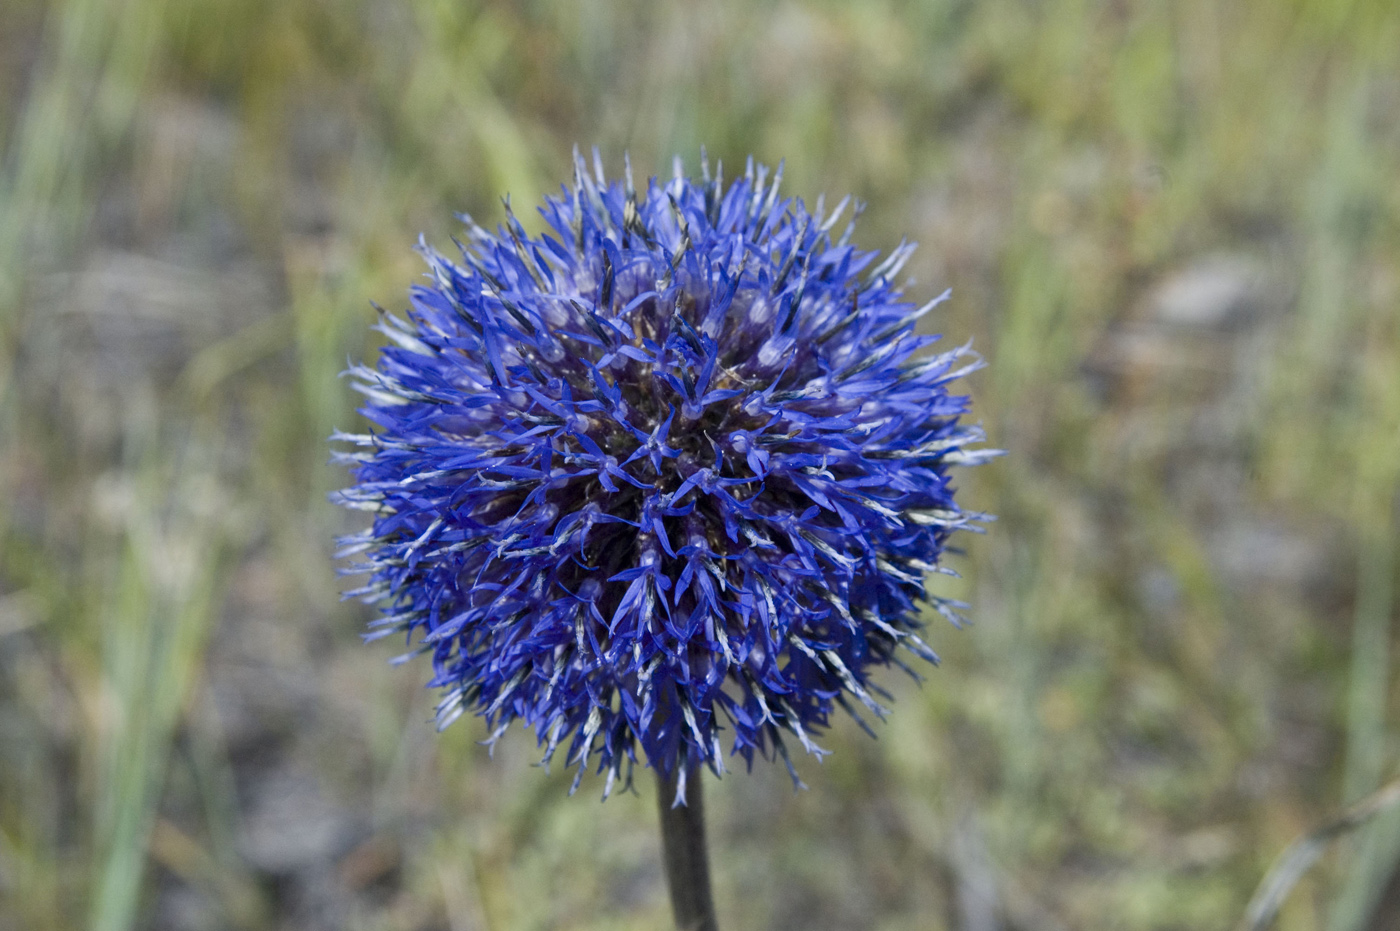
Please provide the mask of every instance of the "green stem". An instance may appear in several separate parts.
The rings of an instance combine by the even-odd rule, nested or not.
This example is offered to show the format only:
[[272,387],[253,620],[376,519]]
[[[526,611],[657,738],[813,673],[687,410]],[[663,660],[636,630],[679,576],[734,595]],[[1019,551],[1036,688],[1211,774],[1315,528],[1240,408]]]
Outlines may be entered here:
[[666,873],[677,931],[718,931],[711,892],[704,824],[702,771],[695,767],[685,772],[685,802],[676,806],[677,780],[682,771],[679,764],[670,776],[658,776],[659,792],[658,797]]

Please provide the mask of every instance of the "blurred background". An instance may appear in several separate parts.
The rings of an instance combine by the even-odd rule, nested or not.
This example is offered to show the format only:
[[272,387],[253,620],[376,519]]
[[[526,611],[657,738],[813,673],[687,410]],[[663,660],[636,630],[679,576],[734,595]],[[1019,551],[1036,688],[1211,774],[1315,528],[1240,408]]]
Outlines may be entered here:
[[[331,539],[359,523],[324,500],[346,475],[326,464],[331,429],[357,427],[345,359],[374,357],[371,299],[398,311],[420,269],[416,236],[448,248],[461,209],[494,226],[508,191],[521,215],[569,176],[572,145],[599,146],[610,172],[669,173],[673,154],[695,172],[702,143],[733,175],[748,154],[786,166],[785,194],[868,200],[859,243],[883,250],[916,238],[911,297],[955,293],[935,327],[992,362],[968,382],[993,443],[1011,455],[962,477],[964,503],[1001,515],[936,590],[974,603],[972,628],[932,627],[944,663],[923,687],[889,674],[899,701],[876,742],[843,720],[825,740],[835,756],[797,763],[811,790],[795,794],[781,766],[732,775],[710,789],[711,846],[724,928],[1021,931],[1231,928],[1269,863],[1292,839],[1376,787],[1400,765],[1395,586],[1400,417],[1400,8],[1387,0],[980,0],[812,2],[601,0],[3,0],[0,35],[0,929],[655,930],[669,923],[650,788],[598,804],[598,780],[567,798],[568,773],[540,771],[532,735],[513,732],[488,760],[475,718],[434,734],[425,666],[389,667],[394,648],[358,642],[368,609],[339,603]],[[1278,922],[1284,931],[1386,931],[1400,926],[1400,816],[1390,815],[1335,846],[1295,890]]]

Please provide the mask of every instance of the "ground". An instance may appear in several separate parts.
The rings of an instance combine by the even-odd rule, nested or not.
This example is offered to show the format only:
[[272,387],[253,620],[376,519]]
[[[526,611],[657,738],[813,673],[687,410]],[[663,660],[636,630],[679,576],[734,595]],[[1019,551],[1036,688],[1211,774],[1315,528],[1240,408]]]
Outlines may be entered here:
[[[930,639],[945,659],[921,687],[892,673],[896,709],[875,742],[844,722],[824,737],[831,758],[797,762],[809,790],[794,793],[781,766],[732,773],[708,792],[715,877],[723,927],[742,929],[1196,929],[1233,927],[1269,862],[1293,839],[1381,783],[1397,766],[1395,506],[1400,452],[1400,15],[1391,3],[1068,0],[923,3],[387,2],[380,0],[9,0],[0,38],[0,929],[654,929],[667,923],[651,784],[600,805],[600,781],[567,798],[570,773],[537,769],[533,735],[512,733],[489,759],[474,718],[435,734],[423,665],[389,666],[392,647],[358,642],[367,610],[339,602],[331,539],[356,524],[324,501],[346,476],[326,463],[331,429],[357,427],[345,358],[373,357],[371,300],[397,310],[417,274],[416,236],[449,248],[459,210],[494,226],[506,192],[520,215],[569,176],[572,145],[598,146],[608,169],[697,170],[701,145],[733,175],[748,154],[786,166],[786,193],[868,201],[858,240],[883,251],[915,238],[911,297],[954,291],[933,329],[975,346],[991,364],[968,382],[999,461],[962,476],[961,500],[999,516],[984,536],[966,536],[935,591],[971,602],[971,628],[934,621]],[[1348,931],[1394,927],[1400,894],[1382,895],[1400,844],[1394,815],[1335,847],[1287,900],[1279,928]]]

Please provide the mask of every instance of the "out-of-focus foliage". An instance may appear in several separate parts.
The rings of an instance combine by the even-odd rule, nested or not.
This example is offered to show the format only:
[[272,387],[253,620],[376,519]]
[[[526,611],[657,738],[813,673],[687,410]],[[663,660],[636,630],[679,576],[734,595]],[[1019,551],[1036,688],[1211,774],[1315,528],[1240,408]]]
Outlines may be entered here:
[[[786,190],[869,200],[860,242],[889,250],[906,233],[919,240],[913,297],[955,291],[940,329],[971,334],[994,364],[971,381],[992,441],[1013,455],[966,478],[960,497],[1002,517],[940,591],[975,603],[975,627],[934,632],[948,663],[921,689],[906,684],[878,743],[842,724],[827,764],[802,763],[811,791],[794,795],[781,768],[719,782],[710,804],[720,911],[729,928],[1188,929],[1229,927],[1277,850],[1400,765],[1395,667],[1396,494],[1400,439],[1400,11],[1387,0],[754,3],[243,0],[6,0],[0,27],[0,928],[652,929],[666,923],[651,799],[565,800],[569,775],[528,769],[536,748],[517,734],[488,761],[470,722],[435,737],[428,694],[358,643],[364,612],[338,603],[329,540],[348,525],[323,499],[345,476],[324,464],[326,434],[355,425],[352,396],[336,375],[366,344],[371,299],[397,309],[420,266],[410,247],[419,231],[448,248],[456,209],[495,222],[501,192],[529,205],[567,177],[574,142],[665,174],[672,155],[787,160]],[[1394,816],[1340,847],[1296,890],[1279,921],[1289,931],[1394,927],[1400,823]]]

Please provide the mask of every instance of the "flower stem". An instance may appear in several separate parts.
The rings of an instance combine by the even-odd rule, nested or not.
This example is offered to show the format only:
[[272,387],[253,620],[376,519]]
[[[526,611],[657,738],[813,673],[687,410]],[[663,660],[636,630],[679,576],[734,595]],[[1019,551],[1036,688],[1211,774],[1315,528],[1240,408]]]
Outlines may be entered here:
[[686,803],[673,807],[680,770],[679,764],[670,776],[658,775],[659,791],[658,797],[666,873],[677,931],[718,931],[711,893],[705,833],[701,769],[693,768],[685,773]]

